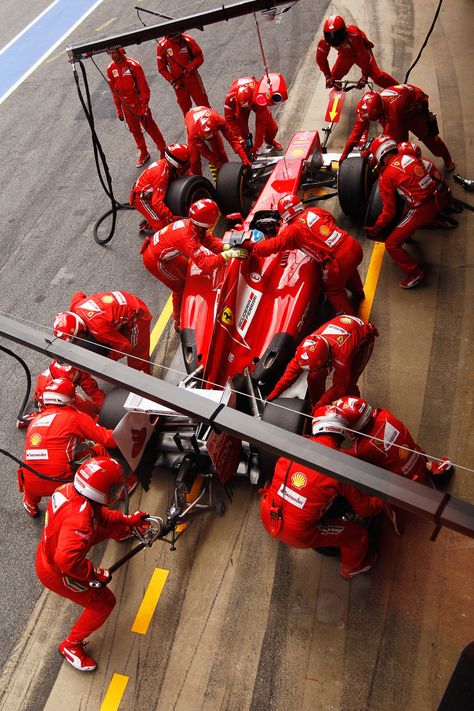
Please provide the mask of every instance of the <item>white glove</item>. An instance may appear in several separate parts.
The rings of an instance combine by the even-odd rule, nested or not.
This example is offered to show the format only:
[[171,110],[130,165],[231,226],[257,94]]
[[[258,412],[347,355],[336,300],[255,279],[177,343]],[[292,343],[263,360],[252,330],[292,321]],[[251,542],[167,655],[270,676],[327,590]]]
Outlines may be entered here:
[[233,258],[241,259],[245,259],[248,255],[248,251],[242,248],[232,248],[222,252],[223,257],[226,262]]

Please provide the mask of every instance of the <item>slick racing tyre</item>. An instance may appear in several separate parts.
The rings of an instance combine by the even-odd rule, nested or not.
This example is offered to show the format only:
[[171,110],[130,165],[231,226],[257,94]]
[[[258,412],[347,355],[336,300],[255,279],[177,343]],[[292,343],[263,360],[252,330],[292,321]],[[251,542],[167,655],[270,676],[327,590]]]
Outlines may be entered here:
[[114,429],[125,414],[124,404],[130,392],[124,388],[114,387],[111,391],[107,392],[104,402],[102,406],[99,418],[99,424],[109,429]]
[[370,171],[368,162],[364,159],[360,157],[349,157],[339,166],[337,185],[339,201],[342,211],[348,216],[359,222],[363,222],[373,180],[372,172]]
[[202,176],[192,175],[187,175],[172,181],[169,185],[164,202],[174,215],[183,217],[187,217],[190,205],[197,200],[208,198],[215,200],[216,196],[214,187],[208,179]]
[[[382,202],[380,193],[378,180],[373,186],[370,195],[367,206],[364,223],[364,226],[373,226],[376,222],[382,211]],[[402,216],[404,205],[403,199],[398,194],[396,197],[396,215],[390,223],[380,234],[375,237],[375,241],[384,242],[393,229],[400,221]]]
[[[278,398],[266,404],[262,417],[262,421],[278,426],[288,432],[299,434],[303,434],[306,423],[310,421],[306,416],[308,413],[308,405],[306,401],[299,398]],[[258,486],[261,486],[272,479],[276,463],[279,457],[263,449],[257,449],[258,460],[260,473]],[[273,406],[278,404],[280,407]]]
[[216,191],[217,202],[221,211],[224,216],[237,212],[245,218],[250,209],[250,201],[246,198],[245,191],[248,168],[239,162],[227,162],[222,165],[217,176]]

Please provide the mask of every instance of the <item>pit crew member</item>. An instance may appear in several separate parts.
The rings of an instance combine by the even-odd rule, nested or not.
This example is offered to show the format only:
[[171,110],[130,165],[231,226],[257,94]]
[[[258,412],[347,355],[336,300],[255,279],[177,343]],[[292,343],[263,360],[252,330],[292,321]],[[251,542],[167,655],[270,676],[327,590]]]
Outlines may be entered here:
[[[224,111],[224,117],[227,123],[238,137],[242,145],[246,147],[249,156],[255,156],[259,151],[264,141],[267,146],[278,150],[282,150],[282,144],[276,140],[278,125],[274,119],[267,105],[259,105],[255,100],[255,93],[257,89],[257,82],[255,77],[245,77],[237,79],[232,83],[225,100]],[[249,140],[251,136],[249,125],[250,112],[255,113],[255,131],[253,140]]]
[[[51,379],[42,395],[43,409],[29,424],[26,434],[23,461],[44,476],[65,479],[72,476],[76,468],[82,461],[98,454],[107,455],[105,447],[112,448],[116,446],[112,431],[101,426],[88,414],[78,411],[74,406],[75,386],[70,379]],[[38,477],[25,467],[19,467],[18,474],[20,491],[23,491],[23,505],[28,514],[33,518],[39,515],[38,505],[42,497],[50,496],[58,486],[57,482]]]
[[126,122],[128,128],[133,136],[139,152],[136,167],[141,167],[150,157],[142,129],[146,131],[152,139],[163,158],[165,147],[165,142],[160,130],[153,117],[149,107],[150,91],[143,69],[138,61],[126,56],[124,49],[111,49],[107,52],[112,59],[107,69],[107,75],[110,88],[116,109],[118,119]]
[[184,175],[189,168],[190,157],[188,147],[183,144],[172,144],[165,149],[164,158],[152,163],[140,176],[133,187],[129,201],[132,206],[141,213],[144,219],[140,224],[140,230],[156,232],[179,217],[174,215],[164,202],[170,181]]
[[[316,62],[326,79],[326,87],[331,88],[348,73],[355,63],[361,70],[361,76],[356,87],[362,89],[370,78],[377,86],[388,87],[398,83],[394,77],[379,69],[372,51],[373,43],[369,41],[365,33],[355,25],[346,25],[344,19],[338,15],[333,15],[326,20],[323,29],[324,37],[319,41],[316,52]],[[331,71],[328,61],[328,56],[331,48],[335,48],[338,54],[337,59]]]
[[[379,498],[370,496],[347,484],[338,481],[323,473],[281,457],[277,462],[272,482],[267,488],[261,489],[260,516],[266,530],[284,544],[296,548],[339,547],[341,557],[339,570],[341,577],[347,580],[372,569],[377,557],[375,551],[368,550],[368,531],[361,523],[332,517],[327,512],[336,497],[343,496],[360,517],[369,517],[382,512],[383,502]],[[339,417],[327,415],[324,408],[314,411],[311,441],[337,450],[344,436],[344,430]],[[324,417],[320,415],[322,409]]]
[[[121,540],[134,530],[145,531],[148,527],[147,514],[141,511],[126,516],[117,510],[107,508],[116,501],[123,486],[123,473],[118,462],[111,458],[96,457],[81,465],[74,476],[74,482],[60,487],[53,494],[48,506],[43,534],[36,553],[36,574],[45,587],[83,607],[83,611],[59,646],[59,651],[72,666],[80,671],[89,672],[96,670],[97,663],[86,651],[86,638],[104,623],[114,608],[116,601],[114,594],[106,587],[112,578],[108,570],[94,565],[87,557],[89,550],[102,541],[109,539]],[[90,583],[102,585],[102,587],[92,587]]]
[[356,107],[356,120],[352,131],[347,141],[340,158],[340,163],[346,158],[354,146],[366,144],[370,122],[378,120],[384,134],[389,136],[398,143],[408,141],[410,130],[434,155],[442,158],[448,172],[454,170],[455,165],[446,145],[439,135],[436,117],[429,111],[428,96],[420,88],[409,84],[401,84],[385,89],[380,92],[367,92]]
[[336,224],[333,215],[326,210],[313,207],[305,209],[300,199],[294,194],[288,194],[279,199],[278,209],[283,221],[283,225],[275,237],[261,242],[250,242],[250,248],[253,254],[264,257],[276,252],[289,249],[299,249],[311,257],[321,265],[322,278],[324,291],[336,312],[355,315],[355,310],[348,299],[346,288],[353,293],[354,300],[358,303],[364,298],[363,285],[357,268],[363,257],[363,252],[359,242]]
[[[245,258],[248,253],[243,249],[229,249],[225,252],[223,242],[209,231],[213,228],[219,216],[219,209],[214,201],[206,198],[193,203],[190,207],[187,220],[179,220],[157,232],[152,238],[148,237],[142,246],[141,251],[143,262],[149,272],[172,290],[174,329],[180,332],[180,319],[182,296],[190,259],[201,271],[207,273],[222,266],[231,258]],[[208,250],[214,253],[209,255]]]
[[244,164],[250,167],[251,163],[239,139],[229,124],[218,112],[211,108],[200,106],[188,111],[185,118],[188,146],[190,151],[191,173],[202,176],[202,168],[201,157],[205,158],[214,168],[216,173],[224,163],[229,162],[221,136],[221,132]]
[[391,230],[385,242],[386,251],[394,261],[407,275],[400,283],[400,287],[406,289],[413,288],[424,279],[424,272],[402,246],[417,229],[432,224],[438,214],[450,204],[450,190],[434,164],[430,161],[405,153],[398,153],[398,147],[394,140],[383,134],[373,140],[370,149],[375,160],[380,166],[379,186],[382,203],[382,211],[374,225],[365,227],[367,235],[374,239],[393,221],[397,210],[396,198],[400,195],[405,202],[405,208],[401,219]]
[[[346,394],[359,396],[360,392],[357,383],[359,378],[371,356],[378,331],[374,325],[363,321],[355,316],[343,314],[338,316],[322,325],[303,340],[296,350],[295,355],[289,363],[283,375],[266,399],[271,400],[277,397],[298,379],[303,371],[307,371],[308,386],[311,403],[316,407],[329,404],[334,400]],[[333,371],[333,382],[331,387],[325,390],[327,376]]]
[[147,373],[151,373],[149,360],[151,314],[145,303],[135,295],[124,291],[114,291],[97,293],[87,297],[83,292],[76,292],[72,297],[69,311],[57,314],[54,321],[54,335],[68,341],[83,338],[89,334],[99,343],[107,346],[110,350],[108,357],[116,361],[126,355],[128,366]]
[[210,106],[208,97],[198,69],[203,63],[203,54],[201,48],[193,38],[186,33],[175,32],[167,35],[159,40],[156,50],[158,71],[166,81],[170,83],[175,92],[177,102],[184,116],[192,108],[192,101],[198,106]]

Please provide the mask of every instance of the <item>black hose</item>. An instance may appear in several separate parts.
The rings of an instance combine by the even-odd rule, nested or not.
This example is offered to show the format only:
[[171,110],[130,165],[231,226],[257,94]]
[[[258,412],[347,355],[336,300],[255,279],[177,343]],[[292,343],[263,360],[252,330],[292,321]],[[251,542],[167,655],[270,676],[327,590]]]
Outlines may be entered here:
[[27,469],[36,476],[47,481],[52,481],[60,483],[71,483],[74,477],[66,479],[57,477],[53,477],[47,476],[39,472],[24,462],[20,459],[16,457],[9,452],[5,450],[0,448],[0,453],[8,457],[14,461],[23,468]]
[[0,345],[0,349],[17,360],[22,366],[25,372],[27,380],[27,387],[25,395],[22,402],[18,416],[18,420],[22,420],[24,415],[24,411],[27,403],[30,397],[31,389],[31,373],[26,363],[22,358],[12,351],[4,346]]
[[415,67],[419,60],[423,51],[426,46],[431,35],[439,15],[441,8],[443,0],[439,0],[439,3],[434,16],[432,23],[424,41],[420,50],[415,60],[410,67],[407,72],[403,83],[407,83],[410,74],[413,68]]

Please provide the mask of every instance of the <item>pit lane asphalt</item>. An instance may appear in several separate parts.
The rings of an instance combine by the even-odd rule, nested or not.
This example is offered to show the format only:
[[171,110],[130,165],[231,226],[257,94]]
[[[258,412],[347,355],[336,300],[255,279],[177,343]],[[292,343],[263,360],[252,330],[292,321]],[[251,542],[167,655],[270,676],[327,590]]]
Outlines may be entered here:
[[[0,311],[49,327],[55,312],[67,308],[71,293],[80,289],[87,293],[118,288],[139,294],[157,318],[169,293],[143,269],[138,253],[137,217],[129,212],[119,214],[116,234],[108,248],[97,247],[92,238],[92,224],[109,206],[97,179],[87,124],[79,105],[70,65],[58,49],[0,107],[2,138],[0,150],[0,220],[2,237]],[[0,667],[5,662],[42,589],[35,577],[33,559],[43,520],[30,521],[22,509],[16,483],[16,466],[4,457],[0,462],[1,483],[1,532],[2,603],[0,610]],[[220,111],[228,88],[234,77],[262,73],[261,57],[252,18],[246,18],[193,33],[204,49],[205,61],[202,74],[212,105]],[[87,68],[97,128],[109,161],[117,199],[126,202],[131,185],[139,173],[134,167],[136,154],[133,139],[122,124],[117,121],[108,88],[89,61]],[[288,12],[282,24],[260,21],[269,67],[282,71],[290,84],[329,3],[300,0],[297,12]],[[129,55],[142,61],[151,89],[151,109],[168,143],[184,138],[182,118],[171,88],[157,75],[153,42],[130,50]],[[26,384],[20,367],[3,353],[0,362],[2,420],[0,426],[2,447],[21,457],[24,435],[13,427]],[[139,26],[130,3],[105,1],[68,39],[68,44]],[[4,45],[50,3],[34,2],[23,5],[6,0],[0,10],[0,47]],[[35,704],[29,711],[42,708],[61,661],[46,639],[43,653],[52,655],[48,677],[35,692]],[[48,364],[45,359],[28,350],[22,351],[34,376]],[[176,15],[176,2],[160,3],[160,12]],[[215,7],[212,1],[191,4],[189,12]],[[112,16],[120,18],[99,34],[95,30]],[[103,71],[108,63],[103,55],[96,59]]]

